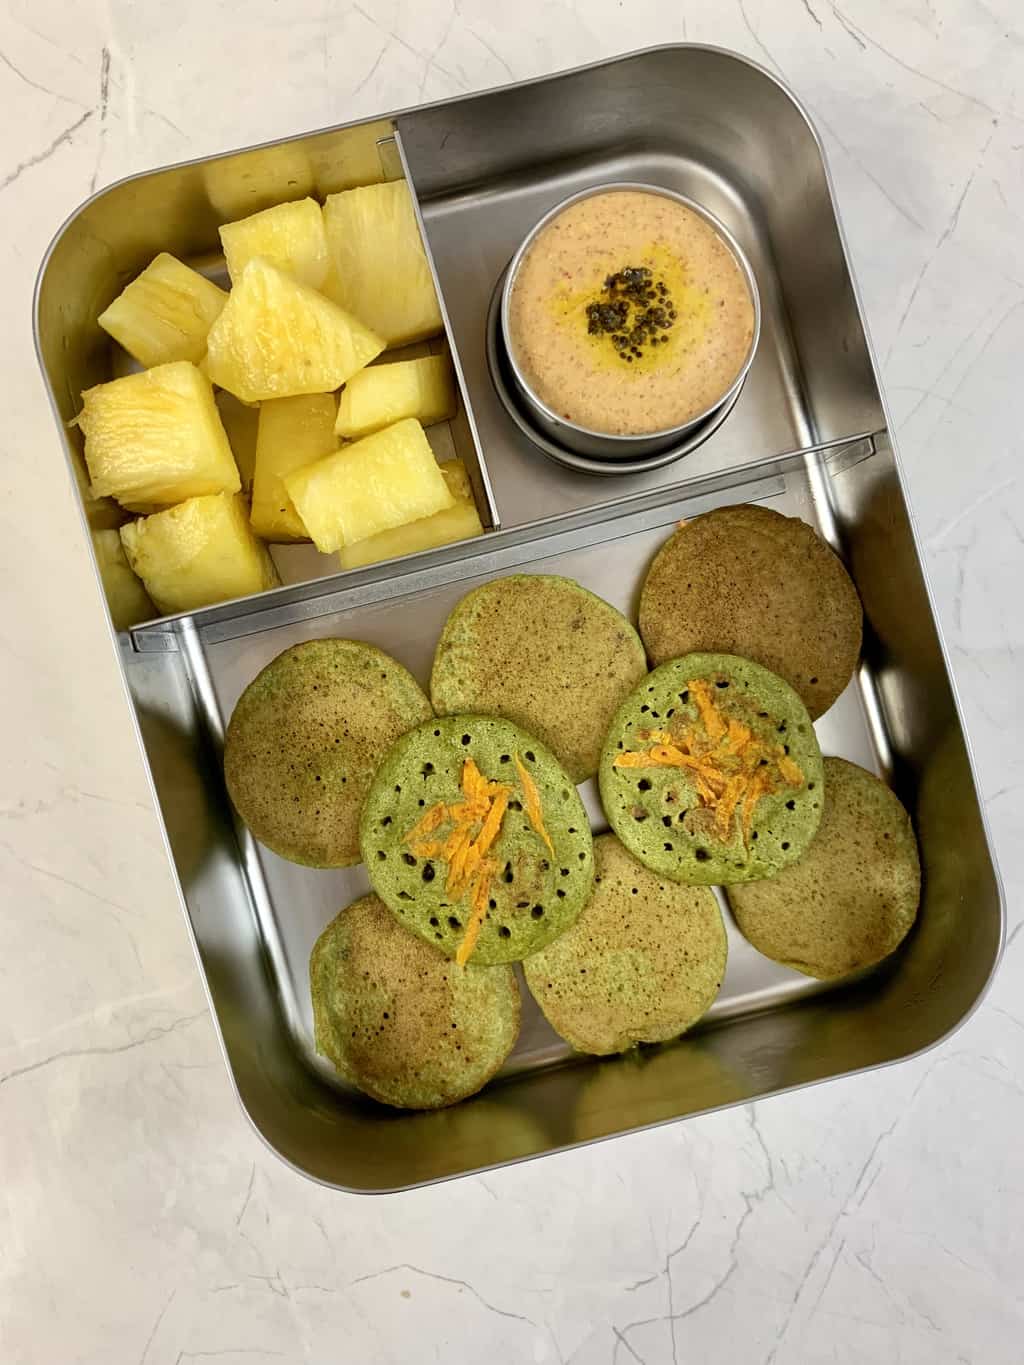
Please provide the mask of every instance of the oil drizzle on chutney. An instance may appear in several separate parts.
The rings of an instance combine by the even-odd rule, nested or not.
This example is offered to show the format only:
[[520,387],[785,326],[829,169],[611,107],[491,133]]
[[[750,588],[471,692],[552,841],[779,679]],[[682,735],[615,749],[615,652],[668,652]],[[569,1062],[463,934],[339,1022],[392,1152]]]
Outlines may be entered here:
[[608,337],[620,359],[630,364],[643,356],[645,344],[652,347],[666,343],[677,316],[669,288],[664,281],[656,278],[650,268],[643,266],[628,266],[606,277],[598,298],[585,305],[589,335]]

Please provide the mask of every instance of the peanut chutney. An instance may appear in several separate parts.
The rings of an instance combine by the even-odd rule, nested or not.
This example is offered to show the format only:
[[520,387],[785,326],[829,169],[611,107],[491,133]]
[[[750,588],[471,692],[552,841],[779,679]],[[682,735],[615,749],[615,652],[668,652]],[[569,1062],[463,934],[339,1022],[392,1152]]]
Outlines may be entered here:
[[756,316],[750,288],[729,245],[705,218],[674,199],[653,192],[621,190],[593,195],[571,204],[541,230],[518,266],[510,300],[508,345],[528,388],[552,411],[578,426],[610,435],[641,435],[681,426],[714,407],[737,379],[750,353]]

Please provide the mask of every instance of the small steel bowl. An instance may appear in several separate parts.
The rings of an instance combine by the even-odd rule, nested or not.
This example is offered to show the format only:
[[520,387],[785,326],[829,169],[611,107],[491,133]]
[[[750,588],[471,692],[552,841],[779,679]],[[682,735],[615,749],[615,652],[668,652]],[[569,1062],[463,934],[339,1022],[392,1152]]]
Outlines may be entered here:
[[[633,462],[680,444],[687,434],[702,425],[737,396],[755,356],[760,333],[761,313],[757,283],[745,254],[727,228],[705,208],[685,196],[662,187],[636,182],[617,182],[596,186],[568,197],[555,206],[538,221],[515,252],[506,274],[500,300],[500,323],[511,380],[517,398],[533,426],[554,444],[592,459]],[[730,387],[714,403],[681,425],[636,435],[617,435],[591,430],[558,415],[535,394],[519,369],[511,337],[510,306],[519,266],[538,236],[549,223],[575,202],[600,194],[629,191],[648,193],[671,199],[702,217],[729,248],[747,283],[753,307],[754,321],[750,347],[744,362]]]

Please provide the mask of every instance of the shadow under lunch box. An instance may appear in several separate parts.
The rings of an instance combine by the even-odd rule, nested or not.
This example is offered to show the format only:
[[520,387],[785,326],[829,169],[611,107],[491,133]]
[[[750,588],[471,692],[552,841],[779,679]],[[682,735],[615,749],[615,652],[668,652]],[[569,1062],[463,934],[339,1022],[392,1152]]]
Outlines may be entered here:
[[[90,531],[117,526],[124,514],[89,495],[75,417],[82,390],[117,374],[118,353],[95,320],[124,284],[162,250],[221,280],[218,225],[272,203],[405,176],[413,194],[442,307],[460,395],[458,415],[429,434],[438,456],[465,460],[485,530],[479,538],[347,572],[309,546],[272,547],[284,586],[256,596],[141,624],[115,639],[166,842],[230,1074],[245,1112],[267,1145],[299,1172],[333,1187],[366,1192],[396,1190],[551,1152],[907,1058],[946,1037],[975,1007],[996,965],[1004,930],[1000,889],[822,152],[810,118],[781,82],[754,63],[721,49],[684,45],[656,48],[557,75],[137,176],[99,192],[71,216],[48,251],[36,290],[38,354]],[[650,557],[680,519],[735,502],[756,502],[809,523],[843,556],[866,608],[863,662],[845,692],[815,726],[823,751],[854,760],[886,778],[912,814],[922,851],[925,890],[918,922],[901,950],[877,968],[840,984],[817,982],[759,956],[727,919],[730,962],[719,997],[701,1024],[677,1042],[602,1061],[577,1055],[554,1034],[524,989],[522,1035],[500,1075],[477,1097],[445,1111],[406,1114],[372,1103],[345,1086],[314,1049],[307,963],[315,938],[339,909],[368,888],[363,867],[324,872],[286,863],[256,843],[232,815],[219,762],[225,722],[245,685],[286,646],[332,634],[378,644],[427,684],[434,644],[450,609],[473,586],[515,570],[570,576],[630,616]],[[547,457],[499,396],[488,365],[488,317],[501,275],[531,227],[568,195],[621,180],[666,187],[706,207],[737,241],[756,278],[761,308],[759,347],[733,408],[677,459],[602,479]],[[606,828],[593,782],[581,788],[596,831]]]

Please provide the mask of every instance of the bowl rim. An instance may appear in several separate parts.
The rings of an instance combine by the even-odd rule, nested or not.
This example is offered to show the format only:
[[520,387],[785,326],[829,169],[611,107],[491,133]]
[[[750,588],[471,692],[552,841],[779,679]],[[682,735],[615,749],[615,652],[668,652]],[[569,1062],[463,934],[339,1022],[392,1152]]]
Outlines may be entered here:
[[502,371],[512,367],[500,324],[500,298],[509,267],[505,266],[496,283],[488,310],[486,330],[486,349],[488,368],[494,389],[504,410],[523,436],[545,456],[566,468],[594,476],[626,476],[646,473],[684,458],[713,436],[732,411],[742,392],[742,383],[712,412],[702,421],[688,426],[677,441],[648,452],[622,452],[634,455],[631,459],[591,455],[561,445],[532,422],[530,410],[517,404],[512,375]]

